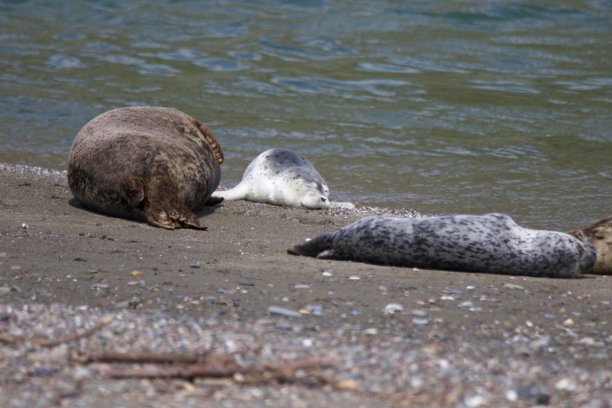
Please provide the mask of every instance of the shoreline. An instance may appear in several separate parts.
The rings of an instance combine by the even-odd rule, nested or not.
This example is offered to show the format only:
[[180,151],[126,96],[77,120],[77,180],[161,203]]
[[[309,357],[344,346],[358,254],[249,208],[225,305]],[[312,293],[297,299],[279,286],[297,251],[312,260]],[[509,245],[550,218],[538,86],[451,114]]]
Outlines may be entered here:
[[[52,335],[84,329],[105,314],[113,316],[112,323],[90,336],[46,350],[26,345],[0,344],[0,360],[8,362],[0,379],[0,406],[29,406],[34,397],[47,402],[71,390],[72,395],[60,399],[67,406],[106,407],[112,399],[120,399],[122,406],[219,406],[243,406],[245,401],[266,406],[326,406],[331,400],[338,406],[485,406],[497,401],[527,405],[546,402],[551,405],[604,406],[611,396],[612,372],[608,366],[612,336],[610,327],[612,276],[585,275],[582,279],[553,279],[399,268],[290,256],[285,249],[321,232],[335,230],[360,217],[378,212],[398,216],[411,214],[410,210],[391,210],[362,207],[354,213],[284,208],[245,202],[229,202],[197,212],[209,229],[205,231],[185,230],[167,231],[139,222],[104,216],[73,205],[64,172],[0,163],[0,332],[17,336]],[[327,376],[359,384],[360,391],[286,384],[241,385],[232,379],[221,385],[200,380],[187,384],[183,381],[111,380],[104,376],[107,364],[74,364],[70,354],[110,348],[200,351],[213,346],[224,352],[245,348],[249,361],[271,361],[320,356],[336,361],[335,367],[320,371]],[[386,305],[399,304],[403,309],[392,315],[384,313]]]

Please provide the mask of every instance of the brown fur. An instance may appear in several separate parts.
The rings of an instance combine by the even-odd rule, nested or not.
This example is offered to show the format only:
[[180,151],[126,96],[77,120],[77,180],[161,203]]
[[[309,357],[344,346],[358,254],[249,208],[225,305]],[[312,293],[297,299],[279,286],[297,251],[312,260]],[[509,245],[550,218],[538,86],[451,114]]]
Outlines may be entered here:
[[593,267],[592,273],[599,274],[612,274],[612,215],[586,227],[574,229],[568,233],[584,241],[590,243],[596,250],[596,261]]
[[68,181],[74,196],[86,207],[109,215],[147,220],[151,225],[171,229],[185,227],[205,229],[191,210],[206,204],[218,185],[221,173],[219,164],[223,162],[223,153],[219,144],[207,127],[191,117],[177,110],[158,107],[130,107],[112,110],[95,118],[83,127],[73,142],[68,165]]

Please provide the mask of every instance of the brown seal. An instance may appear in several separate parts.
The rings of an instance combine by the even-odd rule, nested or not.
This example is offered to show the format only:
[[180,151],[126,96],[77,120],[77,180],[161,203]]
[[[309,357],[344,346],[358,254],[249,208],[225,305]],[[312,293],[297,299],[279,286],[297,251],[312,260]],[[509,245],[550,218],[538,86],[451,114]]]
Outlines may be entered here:
[[596,250],[596,260],[591,272],[595,274],[612,274],[612,215],[583,228],[576,228],[569,232],[572,235],[583,241],[590,243]]
[[206,204],[214,204],[222,200],[208,199],[218,186],[221,174],[220,165],[223,161],[223,155],[220,145],[206,126],[186,114],[174,109],[158,107],[127,107],[109,111],[93,119],[82,128],[75,138],[71,149],[68,166],[68,179],[70,188],[75,197],[86,207],[110,215],[128,218],[145,219],[152,225],[169,229],[185,227],[205,229],[191,210]]

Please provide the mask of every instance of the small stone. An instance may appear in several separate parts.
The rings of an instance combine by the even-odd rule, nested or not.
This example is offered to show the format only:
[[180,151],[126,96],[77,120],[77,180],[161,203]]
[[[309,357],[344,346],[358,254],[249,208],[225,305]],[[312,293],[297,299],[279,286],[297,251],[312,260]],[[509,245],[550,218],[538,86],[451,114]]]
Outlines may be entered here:
[[378,334],[378,329],[374,327],[370,328],[363,330],[363,333],[367,335],[371,335],[373,336]]
[[517,401],[518,397],[518,395],[516,391],[514,390],[507,390],[505,394],[506,399],[513,402]]
[[334,388],[337,390],[345,390],[349,391],[356,390],[362,389],[361,388],[360,384],[355,381],[351,380],[339,380],[334,384]]
[[324,316],[323,307],[321,304],[307,304],[305,308],[308,312],[309,313],[315,316]]
[[567,328],[575,326],[574,325],[574,323],[573,319],[569,318],[562,323],[562,326]]
[[301,318],[302,316],[299,312],[291,309],[275,306],[269,306],[267,310],[268,314],[275,315],[279,315],[287,317],[296,318]]
[[9,293],[10,293],[11,289],[10,287],[9,287],[4,286],[0,287],[0,296],[3,296]]
[[310,289],[310,285],[306,284],[297,284],[293,286],[295,287],[293,288],[298,289]]
[[333,276],[333,273],[332,273],[328,271],[323,271],[321,275],[324,277],[329,277]]
[[21,224],[21,228],[25,230],[26,228],[27,230],[29,226],[27,225],[29,224],[23,223]]
[[502,284],[504,285],[502,286],[510,289],[525,290],[524,287],[523,287],[520,285],[509,283]]
[[474,306],[473,302],[469,301],[465,301],[460,303],[456,306],[459,308],[474,308]]
[[126,309],[130,308],[132,309],[136,309],[141,303],[140,299],[137,297],[132,297],[131,299],[119,302],[115,304],[115,308],[118,309]]
[[476,287],[472,285],[468,285],[467,287],[466,285],[466,290],[474,290]]
[[545,348],[549,346],[551,340],[549,336],[544,336],[534,340],[529,343],[529,347],[533,350],[539,350]]
[[383,313],[387,315],[392,314],[394,314],[403,310],[403,306],[399,304],[395,303],[390,303],[385,306],[383,310]]
[[579,340],[579,344],[590,346],[593,346],[598,344],[593,338],[589,337],[585,337]]
[[414,309],[410,311],[411,316],[418,317],[424,317],[428,314],[424,311],[419,309]]
[[465,403],[467,407],[478,407],[482,406],[485,402],[485,400],[482,396],[478,395],[466,398]]
[[574,391],[576,388],[576,384],[571,380],[567,378],[563,378],[561,379],[555,383],[555,388],[558,390]]
[[201,267],[201,266],[200,262],[196,261],[195,261],[190,264],[190,268],[192,268],[197,269]]
[[360,277],[358,276],[349,276],[349,278],[347,279],[352,280],[360,280]]
[[413,318],[412,321],[412,323],[418,326],[423,326],[428,324],[429,322],[429,320],[428,319],[420,318]]
[[133,271],[129,274],[134,277],[140,277],[144,276],[144,272],[136,270]]

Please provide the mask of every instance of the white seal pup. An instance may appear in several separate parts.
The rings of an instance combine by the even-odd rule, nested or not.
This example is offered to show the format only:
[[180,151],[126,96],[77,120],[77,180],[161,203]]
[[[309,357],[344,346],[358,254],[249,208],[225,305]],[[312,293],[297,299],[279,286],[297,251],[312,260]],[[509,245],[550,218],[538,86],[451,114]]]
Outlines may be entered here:
[[293,207],[305,207],[311,209],[330,208],[329,189],[327,184],[323,178],[306,158],[300,154],[284,148],[274,148],[266,151],[257,156],[248,166],[243,175],[241,182],[234,188],[224,191],[216,191],[213,196],[222,198],[226,200],[244,200]]
[[128,107],[111,110],[93,119],[82,128],[75,138],[70,153],[67,176],[70,188],[76,199],[86,207],[109,215],[147,220],[149,224],[169,229],[184,227],[206,229],[191,211],[205,204],[214,204],[220,200],[209,198],[219,184],[223,154],[220,146],[208,128],[190,116],[177,110],[159,107]]
[[583,228],[578,228],[568,232],[577,238],[594,246],[596,250],[596,260],[591,272],[595,274],[612,274],[612,215]]
[[480,216],[470,215],[460,215],[418,218],[368,217],[355,222],[335,232],[324,234],[288,250],[289,254],[311,256],[327,259],[352,260],[379,264],[434,269],[502,274],[556,277],[576,277],[591,268],[595,260],[595,248],[566,233],[528,229],[517,225],[508,215],[492,213]]

